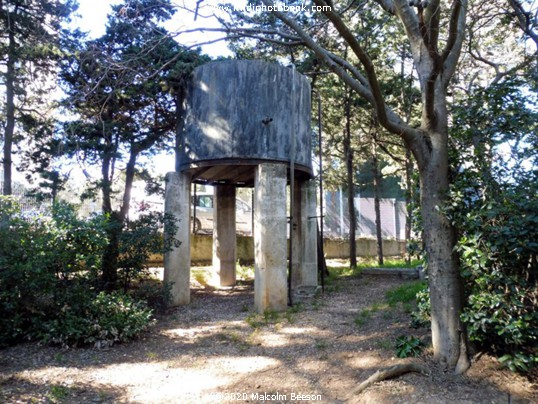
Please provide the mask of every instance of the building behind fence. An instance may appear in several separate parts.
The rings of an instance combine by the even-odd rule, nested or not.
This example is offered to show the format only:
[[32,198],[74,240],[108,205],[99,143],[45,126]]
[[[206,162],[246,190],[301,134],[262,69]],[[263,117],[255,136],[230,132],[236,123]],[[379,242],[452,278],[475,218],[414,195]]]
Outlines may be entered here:
[[[341,190],[334,192],[325,192],[324,209],[325,213],[324,224],[324,233],[330,237],[337,237],[346,238],[349,234],[349,214],[347,197]],[[407,214],[405,202],[390,198],[380,198],[380,219],[383,239],[392,238],[399,240],[405,239],[405,231]],[[355,197],[354,199],[357,221],[356,237],[376,237],[376,232],[375,217],[374,198],[369,198]]]

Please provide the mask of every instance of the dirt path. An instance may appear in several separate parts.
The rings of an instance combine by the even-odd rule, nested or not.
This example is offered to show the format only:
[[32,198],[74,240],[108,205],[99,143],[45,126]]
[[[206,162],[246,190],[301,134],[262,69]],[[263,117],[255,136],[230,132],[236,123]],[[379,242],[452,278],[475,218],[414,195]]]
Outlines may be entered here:
[[[118,345],[108,350],[84,349],[67,350],[24,344],[0,351],[0,402],[17,403],[65,402],[70,403],[188,403],[251,402],[291,402],[300,398],[323,403],[397,403],[495,403],[538,402],[536,388],[525,379],[499,369],[495,360],[483,356],[465,377],[456,377],[433,364],[427,352],[422,357],[414,359],[398,359],[394,357],[393,341],[400,335],[415,335],[427,340],[428,331],[409,329],[409,317],[401,307],[391,308],[385,304],[385,291],[404,282],[396,277],[361,276],[337,281],[325,295],[299,310],[265,318],[252,314],[253,293],[251,285],[216,291],[200,288],[193,289],[193,302],[190,306],[179,308],[160,320],[155,328],[142,339],[129,344]],[[351,389],[381,367],[412,360],[429,367],[432,375],[407,374],[397,379],[378,383],[360,394],[349,397]]]

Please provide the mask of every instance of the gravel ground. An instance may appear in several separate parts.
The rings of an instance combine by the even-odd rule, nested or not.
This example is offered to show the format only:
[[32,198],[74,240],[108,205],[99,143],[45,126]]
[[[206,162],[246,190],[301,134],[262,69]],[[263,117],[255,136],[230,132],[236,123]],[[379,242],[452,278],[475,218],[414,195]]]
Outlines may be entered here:
[[[538,403],[536,384],[500,368],[496,360],[485,355],[475,361],[470,371],[464,376],[455,376],[435,364],[428,349],[417,359],[395,359],[393,343],[399,335],[418,336],[428,345],[428,331],[411,329],[405,307],[389,307],[385,301],[386,290],[408,282],[397,277],[360,275],[352,278],[341,278],[329,286],[326,293],[295,310],[263,317],[252,313],[253,293],[252,283],[246,283],[231,289],[217,289],[193,283],[191,305],[176,309],[159,319],[157,325],[141,339],[104,350],[89,348],[68,350],[31,344],[23,344],[0,351],[0,403],[209,403],[232,402],[293,402],[304,401],[330,403]],[[360,394],[350,395],[352,389],[378,369],[412,360],[430,369],[430,376],[412,373],[373,385]]]

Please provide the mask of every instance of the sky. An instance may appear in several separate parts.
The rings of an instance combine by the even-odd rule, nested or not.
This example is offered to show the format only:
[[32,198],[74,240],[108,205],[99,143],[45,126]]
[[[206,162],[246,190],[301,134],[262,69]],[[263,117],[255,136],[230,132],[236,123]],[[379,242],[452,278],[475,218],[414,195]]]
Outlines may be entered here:
[[[213,13],[224,15],[219,10],[218,5],[221,0],[204,0],[199,10],[199,14],[195,20],[193,14],[183,9],[183,4],[188,6],[195,4],[195,0],[172,0],[173,4],[177,5],[178,9],[172,20],[163,25],[170,31],[175,32],[202,27],[209,28],[215,28],[220,26],[215,18],[210,17]],[[118,0],[79,0],[79,8],[77,13],[80,16],[74,20],[73,25],[84,31],[89,32],[91,37],[95,38],[104,34],[107,15],[111,10],[111,5],[121,2]],[[199,32],[182,35],[177,36],[178,41],[183,45],[189,46],[217,39],[222,36],[217,33],[205,32]],[[228,56],[232,54],[227,48],[226,44],[222,41],[214,44],[202,45],[202,51],[212,57],[223,56]],[[246,4],[246,0],[225,0],[237,7],[244,7]]]
[[[111,10],[111,5],[116,4],[121,2],[121,0],[79,0],[78,17],[74,18],[71,26],[78,28],[89,33],[90,38],[97,38],[105,33],[105,27],[107,19],[107,15]],[[170,31],[176,31],[202,27],[219,27],[214,18],[203,18],[212,12],[215,8],[210,5],[217,5],[216,0],[203,0],[209,5],[200,10],[201,15],[194,22],[194,15],[179,8],[173,19],[164,26]],[[148,164],[153,165],[153,170],[158,174],[164,175],[166,172],[174,170],[175,162],[175,157],[171,154],[161,155],[150,160]],[[216,39],[219,35],[204,33],[197,33],[179,38],[182,44],[191,45],[209,40]],[[223,41],[212,45],[203,46],[203,52],[213,57],[222,56],[226,56],[231,54]],[[185,0],[172,0],[174,3],[180,6]],[[237,4],[241,4],[245,0],[228,0]],[[184,4],[194,3],[196,0],[186,0]],[[143,158],[140,159],[147,163],[147,159]],[[158,160],[158,164],[154,163]]]

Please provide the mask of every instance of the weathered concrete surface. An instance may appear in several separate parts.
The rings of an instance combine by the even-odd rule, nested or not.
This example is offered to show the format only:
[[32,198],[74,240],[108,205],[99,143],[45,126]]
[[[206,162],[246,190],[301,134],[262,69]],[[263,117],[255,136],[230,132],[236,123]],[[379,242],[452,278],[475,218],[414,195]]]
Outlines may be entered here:
[[276,63],[251,60],[234,60],[208,63],[195,69],[188,89],[183,143],[180,147],[180,171],[192,169],[196,172],[194,180],[198,178],[210,181],[222,180],[233,181],[234,176],[228,171],[203,170],[197,171],[199,167],[240,164],[254,166],[260,163],[273,162],[290,162],[290,142],[289,129],[295,122],[296,155],[295,160],[296,170],[310,178],[312,174],[311,145],[311,131],[310,127],[311,115],[310,84],[306,77]]
[[302,282],[302,286],[318,286],[318,280],[317,237],[317,228],[316,189],[316,185],[313,179],[302,184],[301,205],[303,213],[303,233],[304,245],[303,249],[304,253],[303,255]]
[[[324,252],[327,258],[349,258],[349,241],[340,239],[339,240],[329,239],[324,239]],[[357,256],[364,257],[375,257],[377,254],[377,243],[375,239],[360,238],[356,240],[357,250]],[[405,241],[397,240],[383,240],[383,252],[385,257],[394,256],[401,256],[405,254],[406,249],[406,245]]]
[[367,268],[363,269],[361,273],[368,275],[389,275],[398,276],[405,279],[419,279],[419,270],[416,268]]
[[236,189],[234,185],[218,185],[214,188],[213,225],[213,267],[220,276],[220,286],[234,286],[236,283],[236,211],[235,207],[236,201]]
[[292,274],[292,288],[295,289],[302,286],[317,286],[317,246],[316,223],[316,195],[313,181],[304,182],[297,181],[294,188],[294,213],[292,231],[293,251]]
[[287,306],[287,241],[285,236],[286,232],[286,164],[261,164],[257,167],[255,180],[254,225],[255,255],[255,309],[260,313],[269,310],[285,310]]
[[175,220],[176,230],[174,234],[166,234],[176,239],[173,249],[165,254],[164,259],[164,281],[172,284],[171,294],[172,298],[171,304],[174,306],[186,304],[190,303],[190,267],[191,263],[190,256],[190,175],[175,172],[171,172],[166,175],[165,208],[165,213],[169,213],[175,215]]

